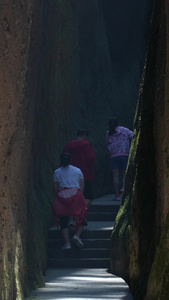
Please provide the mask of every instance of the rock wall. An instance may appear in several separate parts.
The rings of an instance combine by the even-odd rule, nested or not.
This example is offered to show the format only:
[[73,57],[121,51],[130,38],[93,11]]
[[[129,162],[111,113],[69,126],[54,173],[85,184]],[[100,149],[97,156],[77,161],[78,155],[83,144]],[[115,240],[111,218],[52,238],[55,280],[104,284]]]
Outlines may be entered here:
[[112,246],[111,255],[111,264],[110,271],[123,277],[130,286],[133,295],[133,299],[144,299],[148,300],[163,299],[167,299],[169,293],[168,284],[168,217],[169,213],[168,200],[168,124],[168,51],[168,11],[169,5],[168,1],[160,1],[156,3],[151,26],[151,30],[148,53],[143,76],[135,123],[134,135],[126,177],[125,189],[120,210],[116,222],[115,228],[112,234],[111,241]]
[[[0,198],[0,250],[0,299],[20,299],[27,290],[27,274],[26,251],[27,229],[27,189],[29,176],[30,160],[30,153],[32,138],[32,132],[34,113],[34,104],[36,97],[36,92],[35,88],[37,81],[38,50],[40,37],[40,26],[39,26],[41,2],[23,1],[14,2],[15,1],[0,1],[0,38],[1,42],[0,53],[0,103],[1,107],[0,112],[0,136],[1,142],[0,159],[1,163],[0,178]],[[36,14],[36,21],[34,18]]]
[[113,100],[118,103],[118,105],[116,113],[122,123],[129,128],[133,128],[133,116],[135,115],[136,103],[138,96],[139,89],[147,48],[147,44],[149,33],[150,22],[154,0],[143,1],[133,0],[106,1],[102,0],[102,6],[106,27],[106,32],[109,44],[113,77]]
[[[0,73],[1,93],[1,141],[2,147],[0,152],[1,164],[1,200],[0,204],[1,222],[1,232],[0,277],[4,279],[0,283],[0,296],[1,300],[20,299],[29,292],[29,288],[43,285],[43,274],[46,264],[46,249],[47,233],[49,226],[53,224],[51,207],[53,202],[52,183],[52,175],[59,162],[59,156],[64,144],[67,140],[75,137],[78,126],[88,126],[91,132],[91,138],[96,136],[95,131],[99,131],[104,122],[101,134],[102,138],[101,143],[99,132],[93,142],[96,151],[101,156],[97,158],[97,164],[101,169],[104,165],[105,157],[105,148],[101,154],[100,149],[104,148],[104,142],[105,126],[109,110],[109,103],[103,106],[105,92],[111,100],[111,67],[107,41],[105,34],[103,18],[97,1],[64,1],[49,3],[42,1],[20,1],[16,4],[10,1],[0,1],[1,45],[0,53],[1,67]],[[93,100],[89,111],[89,98]],[[92,132],[92,120],[96,127]],[[100,193],[99,188],[95,193]],[[108,93],[107,83],[110,89]],[[103,176],[101,177],[103,187]]]
[[[115,90],[114,76],[111,63],[112,61],[106,31],[102,2],[97,0],[47,1],[40,0],[32,1],[19,0],[16,4],[13,0],[2,1],[0,3],[0,39],[1,43],[0,54],[1,67],[0,72],[0,115],[1,119],[0,130],[1,145],[0,154],[1,165],[0,176],[1,180],[0,203],[0,248],[0,279],[0,300],[17,300],[29,293],[29,288],[43,285],[43,274],[45,270],[47,258],[46,250],[47,234],[49,226],[53,225],[52,212],[53,195],[52,186],[52,173],[59,163],[59,156],[65,142],[75,137],[77,128],[83,126],[88,127],[90,131],[90,137],[96,153],[96,159],[94,191],[96,196],[102,195],[108,192],[108,163],[105,146],[105,132],[108,118],[112,115],[118,115],[122,124],[131,127],[133,117],[131,111],[128,118],[120,113],[119,102],[119,90]],[[123,108],[126,113],[131,106],[126,99],[123,103]],[[133,112],[137,100],[134,96],[132,103]],[[125,88],[125,84],[121,84],[120,89]]]
[[[42,67],[45,71],[43,81],[43,100],[51,110],[50,117],[48,119],[49,125],[55,136],[52,142],[53,161],[53,165],[58,165],[60,152],[62,151],[64,145],[68,140],[76,138],[76,132],[78,127],[87,127],[90,132],[90,138],[96,153],[96,163],[95,174],[97,174],[94,185],[95,195],[104,194],[108,187],[103,178],[108,177],[107,158],[105,144],[105,131],[107,127],[107,120],[111,114],[115,114],[117,103],[112,107],[112,74],[110,57],[103,18],[98,1],[76,1],[68,3],[64,1],[58,2],[49,5],[47,13],[49,17],[48,24],[46,28],[45,37],[46,48],[44,50],[43,66]],[[51,142],[51,135],[47,134],[50,144]]]

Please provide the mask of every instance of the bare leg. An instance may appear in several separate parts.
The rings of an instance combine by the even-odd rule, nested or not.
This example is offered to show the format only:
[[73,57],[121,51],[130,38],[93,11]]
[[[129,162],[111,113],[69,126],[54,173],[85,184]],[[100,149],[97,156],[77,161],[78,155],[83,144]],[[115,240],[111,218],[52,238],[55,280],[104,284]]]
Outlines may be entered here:
[[69,219],[69,221],[68,226],[71,227],[75,227],[75,225],[74,216],[70,216]]
[[86,198],[86,202],[87,208],[89,208],[91,204],[91,200],[87,199]]
[[124,182],[125,172],[126,170],[125,169],[121,169],[120,172],[120,188],[124,187]]
[[80,236],[83,230],[83,226],[81,224],[81,227],[80,225],[76,231],[75,235],[79,237],[80,239]]
[[72,239],[73,243],[76,244],[77,247],[80,248],[84,247],[84,245],[80,238],[81,233],[82,233],[83,228],[82,224],[81,226],[79,226],[75,234]]
[[68,244],[69,242],[69,232],[68,228],[64,228],[63,230],[62,228],[62,232],[61,230],[62,234],[65,244]]
[[114,169],[112,170],[113,174],[113,185],[115,193],[115,194],[119,194],[119,188],[120,190],[119,185],[119,170],[118,169]]

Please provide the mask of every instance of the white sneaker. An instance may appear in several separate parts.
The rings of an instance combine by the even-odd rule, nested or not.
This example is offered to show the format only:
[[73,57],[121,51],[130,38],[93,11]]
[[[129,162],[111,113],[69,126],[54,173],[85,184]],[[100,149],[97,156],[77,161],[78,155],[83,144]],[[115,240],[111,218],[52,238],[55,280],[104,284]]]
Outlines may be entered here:
[[83,248],[84,246],[84,245],[81,240],[78,236],[73,236],[72,241],[73,242],[75,243],[78,248]]
[[64,244],[62,248],[63,250],[67,250],[71,249],[71,246],[69,242],[68,244]]

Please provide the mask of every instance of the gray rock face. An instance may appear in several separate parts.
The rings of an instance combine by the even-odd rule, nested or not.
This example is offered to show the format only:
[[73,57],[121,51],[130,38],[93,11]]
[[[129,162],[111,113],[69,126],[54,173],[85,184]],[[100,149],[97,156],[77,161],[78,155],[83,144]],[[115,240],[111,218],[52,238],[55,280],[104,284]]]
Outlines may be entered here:
[[[121,44],[116,30],[117,18],[115,11],[115,1],[108,1],[113,15],[113,23],[107,24],[108,15],[101,1],[94,0],[54,1],[19,1],[14,4],[12,0],[0,1],[1,40],[0,57],[1,67],[0,72],[1,94],[0,102],[1,106],[1,129],[2,146],[0,152],[0,157],[2,166],[0,173],[2,186],[0,203],[1,223],[1,235],[0,274],[1,281],[0,286],[0,296],[3,300],[12,299],[27,292],[27,287],[43,284],[43,274],[46,264],[46,240],[48,227],[53,222],[51,208],[53,202],[52,177],[54,169],[58,166],[60,153],[66,141],[74,138],[78,127],[88,127],[90,131],[90,138],[96,153],[96,158],[94,190],[95,196],[107,193],[109,188],[108,160],[105,147],[105,132],[107,128],[107,120],[112,115],[117,115],[122,125],[132,127],[139,83],[147,36],[137,52],[137,59],[133,54],[135,47],[128,48],[130,63],[125,66],[124,61],[126,57],[120,52]],[[120,63],[116,56],[117,52],[123,59]],[[19,263],[20,269],[15,268],[15,262]],[[147,20],[147,13],[146,8],[143,14]],[[139,39],[143,39],[141,30]],[[125,47],[133,42],[126,42]],[[112,44],[110,33],[112,29]],[[118,45],[115,51],[114,45]]]
[[67,4],[63,1],[48,5],[47,10],[48,19],[44,39],[45,46],[43,54],[42,66],[42,70],[45,70],[41,85],[44,87],[42,98],[40,94],[40,102],[44,101],[49,108],[53,112],[49,116],[43,117],[48,119],[51,135],[55,136],[53,147],[50,151],[54,151],[55,160],[58,164],[58,158],[64,144],[67,140],[75,138],[77,127],[88,127],[90,131],[90,138],[96,153],[96,158],[94,190],[96,196],[107,193],[110,189],[109,184],[108,160],[105,145],[105,133],[109,117],[115,115],[119,117],[119,122],[123,125],[132,128],[144,60],[146,55],[146,51],[150,18],[150,10],[152,1],[137,3],[137,10],[134,2],[130,3],[130,9],[125,5],[117,4],[116,1],[95,1],[83,0],[79,3],[76,1]]
[[[168,143],[168,135],[169,131],[168,122],[168,74],[169,70],[168,61],[168,13],[169,5],[168,1],[156,2],[152,22],[147,59],[144,71],[136,117],[134,126],[135,130],[126,178],[125,190],[121,208],[116,220],[115,230],[112,234],[111,271],[123,277],[129,284],[133,294],[134,299],[144,299],[148,300],[157,299],[167,299],[169,293],[168,282],[169,284],[168,252],[169,213],[168,196],[169,192],[168,179],[169,174],[168,161],[169,154]],[[123,267],[124,263],[126,267],[124,272]]]

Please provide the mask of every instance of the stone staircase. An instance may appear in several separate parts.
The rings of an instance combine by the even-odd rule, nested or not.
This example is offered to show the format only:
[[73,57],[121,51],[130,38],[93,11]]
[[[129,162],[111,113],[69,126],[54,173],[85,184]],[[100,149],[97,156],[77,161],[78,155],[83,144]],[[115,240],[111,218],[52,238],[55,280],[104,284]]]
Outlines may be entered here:
[[[54,227],[49,230],[48,245],[48,268],[109,268],[110,246],[110,237],[113,227],[115,218],[117,214],[119,208],[120,202],[113,201],[113,195],[108,195],[103,197],[93,200],[92,204],[89,209],[87,216],[88,225],[84,229],[81,237],[84,244],[84,248],[80,249],[74,248],[66,251],[61,249],[63,245],[63,241],[60,230]],[[70,238],[73,236],[74,232],[73,230],[70,230]]]

